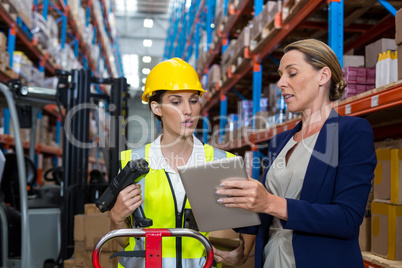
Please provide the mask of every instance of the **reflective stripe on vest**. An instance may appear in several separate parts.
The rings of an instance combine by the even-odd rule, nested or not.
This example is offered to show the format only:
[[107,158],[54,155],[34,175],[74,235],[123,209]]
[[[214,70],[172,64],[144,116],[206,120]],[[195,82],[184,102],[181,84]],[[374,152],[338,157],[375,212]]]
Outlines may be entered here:
[[[150,172],[139,183],[141,184],[144,212],[147,218],[153,219],[153,226],[150,228],[182,228],[184,220],[182,216],[184,209],[192,209],[187,198],[182,213],[176,213],[177,209],[173,190],[170,184],[170,181],[164,169],[158,170],[150,169]],[[202,267],[205,262],[205,250],[203,245],[196,239],[185,237],[181,238],[163,237],[162,242],[163,267],[176,267],[176,262],[177,258],[176,253],[181,247],[181,256],[183,267]],[[131,160],[143,158],[149,162],[149,152],[150,144],[138,149],[125,151],[121,152],[121,161],[122,169]],[[205,155],[206,161],[210,161],[234,156],[232,154],[213,147],[207,144],[204,144]],[[145,263],[144,258],[137,258],[121,257],[119,260],[119,267],[145,267]],[[137,238],[129,237],[129,244],[124,250],[128,251],[137,250],[144,250],[144,238]],[[209,233],[200,232],[208,238]]]

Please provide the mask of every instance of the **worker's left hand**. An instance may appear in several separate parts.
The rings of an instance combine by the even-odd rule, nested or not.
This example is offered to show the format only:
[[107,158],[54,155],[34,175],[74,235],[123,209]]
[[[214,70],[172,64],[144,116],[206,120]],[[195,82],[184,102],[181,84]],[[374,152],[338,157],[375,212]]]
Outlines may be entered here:
[[241,235],[239,235],[239,246],[235,249],[231,251],[227,251],[218,249],[212,245],[214,253],[214,258],[217,262],[222,263],[233,266],[241,265],[247,260],[247,256],[244,255],[244,241]]

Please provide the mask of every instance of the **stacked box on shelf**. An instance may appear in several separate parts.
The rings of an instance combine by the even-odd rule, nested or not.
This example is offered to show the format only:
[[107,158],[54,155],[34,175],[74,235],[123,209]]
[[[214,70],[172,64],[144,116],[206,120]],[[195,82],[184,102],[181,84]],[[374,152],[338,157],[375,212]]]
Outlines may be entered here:
[[0,32],[0,70],[5,71],[6,69],[9,65],[10,61],[9,54],[7,51],[7,35],[2,32]]
[[217,86],[221,79],[221,69],[219,65],[217,64],[213,64],[210,68],[209,70],[207,86],[207,90],[210,97],[211,96],[215,94],[218,87]]
[[397,48],[395,44],[395,39],[386,38],[382,38],[370,44],[365,47],[365,67],[368,68],[374,68],[378,60],[378,57],[379,53],[389,50],[396,50]]
[[235,67],[239,67],[246,58],[250,58],[251,57],[250,52],[250,26],[248,25],[243,28],[237,39],[236,43],[233,49],[234,63]]
[[357,95],[364,92],[375,88],[375,69],[371,68],[355,67],[348,66],[348,67],[343,68],[343,76],[347,83],[347,88],[346,86],[344,98],[346,98]]
[[221,57],[222,79],[223,82],[227,80],[229,78],[228,76],[228,72],[231,72],[231,66],[235,60],[234,59],[234,48],[236,45],[236,39],[232,39],[231,41],[230,39],[229,45],[225,52]]
[[375,176],[373,186],[373,191],[374,199],[371,205],[371,223],[372,227],[371,236],[371,252],[382,257],[393,260],[402,260],[402,171],[402,153],[401,142],[396,142],[387,148],[381,148],[376,150],[378,164],[375,170]]
[[36,67],[32,67],[31,72],[31,80],[27,82],[35,86],[38,86],[43,87],[44,83],[44,80],[45,76],[44,72],[40,72]]
[[15,73],[19,74],[20,77],[25,79],[27,82],[32,80],[32,70],[33,64],[31,60],[21,51],[14,51],[13,56],[13,69]]

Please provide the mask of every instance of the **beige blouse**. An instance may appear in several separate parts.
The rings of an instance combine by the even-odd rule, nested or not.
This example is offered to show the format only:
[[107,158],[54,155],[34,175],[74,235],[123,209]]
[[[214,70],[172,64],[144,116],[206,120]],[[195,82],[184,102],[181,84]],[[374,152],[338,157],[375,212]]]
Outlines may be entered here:
[[[290,139],[274,161],[268,172],[265,185],[268,191],[273,194],[284,198],[295,199],[299,199],[305,175],[311,155],[315,145],[319,132],[304,139],[299,143],[286,163],[286,155],[297,143],[294,139]],[[264,249],[264,257],[265,259],[264,268],[287,268],[296,267],[295,262],[292,243],[292,239],[293,231],[288,229],[283,229],[279,219],[275,217],[269,231],[269,239]]]

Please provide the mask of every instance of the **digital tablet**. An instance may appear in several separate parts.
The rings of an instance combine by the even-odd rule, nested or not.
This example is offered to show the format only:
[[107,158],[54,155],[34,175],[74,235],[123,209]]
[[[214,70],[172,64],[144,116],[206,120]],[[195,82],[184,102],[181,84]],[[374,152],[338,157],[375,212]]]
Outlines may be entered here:
[[200,231],[205,232],[257,225],[261,223],[258,214],[241,208],[228,208],[223,204],[216,202],[219,198],[225,196],[219,196],[214,192],[218,189],[221,182],[228,179],[248,180],[243,158],[237,155],[236,157],[228,158],[207,162],[201,165],[187,167],[183,166],[178,168],[179,174],[186,192],[186,194],[192,208],[194,216]]

